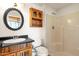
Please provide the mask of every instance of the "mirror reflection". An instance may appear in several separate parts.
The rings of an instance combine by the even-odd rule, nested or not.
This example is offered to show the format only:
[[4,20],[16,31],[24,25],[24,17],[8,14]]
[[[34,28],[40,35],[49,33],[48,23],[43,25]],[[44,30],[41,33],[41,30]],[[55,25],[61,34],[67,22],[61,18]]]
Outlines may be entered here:
[[15,29],[19,27],[20,27],[22,20],[21,21],[21,16],[18,12],[13,10],[14,11],[10,11],[7,16],[7,21],[8,25],[12,28],[16,28]]
[[23,25],[23,21],[24,22],[22,13],[17,9],[13,8],[11,8],[7,10],[6,11],[4,14],[4,22],[7,27],[12,30],[16,30],[20,29]]

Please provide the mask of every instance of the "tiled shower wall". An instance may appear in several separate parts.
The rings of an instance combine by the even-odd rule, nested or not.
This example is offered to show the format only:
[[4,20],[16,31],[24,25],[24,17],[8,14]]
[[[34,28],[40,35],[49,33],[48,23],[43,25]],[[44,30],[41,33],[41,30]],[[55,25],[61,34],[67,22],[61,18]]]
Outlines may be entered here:
[[[60,11],[58,11],[58,19],[60,19],[60,29],[62,30],[60,32],[61,33],[60,41],[63,42],[63,50],[64,52],[67,52],[73,55],[79,55],[79,4],[73,4],[65,8],[61,9]],[[62,41],[61,40],[62,40]]]

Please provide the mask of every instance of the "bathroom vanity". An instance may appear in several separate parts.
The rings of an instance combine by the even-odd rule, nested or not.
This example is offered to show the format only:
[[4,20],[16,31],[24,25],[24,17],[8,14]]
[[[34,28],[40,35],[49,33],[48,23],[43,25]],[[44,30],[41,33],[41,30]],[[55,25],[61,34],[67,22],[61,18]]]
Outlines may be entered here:
[[[15,42],[12,43],[9,41],[16,40],[17,39],[13,39],[11,39],[15,37],[1,37],[0,40],[0,56],[31,56],[32,54],[32,42],[33,42],[35,41],[27,37],[29,36],[26,35],[22,35],[24,36],[18,36],[17,35],[18,39],[17,40],[19,40],[19,41],[13,41]],[[22,41],[22,40],[20,42],[20,40],[19,38],[23,38],[24,39],[26,39]]]

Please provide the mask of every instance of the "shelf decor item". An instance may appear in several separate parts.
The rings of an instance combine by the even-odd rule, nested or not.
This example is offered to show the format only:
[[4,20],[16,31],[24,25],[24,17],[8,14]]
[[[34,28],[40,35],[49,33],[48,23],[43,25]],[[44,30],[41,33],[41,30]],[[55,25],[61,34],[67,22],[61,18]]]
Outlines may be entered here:
[[43,11],[33,8],[30,8],[30,27],[42,27],[43,25]]

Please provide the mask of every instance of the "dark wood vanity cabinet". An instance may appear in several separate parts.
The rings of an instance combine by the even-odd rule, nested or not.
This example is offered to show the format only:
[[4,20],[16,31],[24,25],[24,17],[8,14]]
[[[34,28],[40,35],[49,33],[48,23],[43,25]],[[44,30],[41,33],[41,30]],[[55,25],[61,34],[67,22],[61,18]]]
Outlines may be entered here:
[[11,46],[0,48],[0,56],[31,56],[32,54],[32,44],[30,43],[25,43],[23,44],[13,45]]

